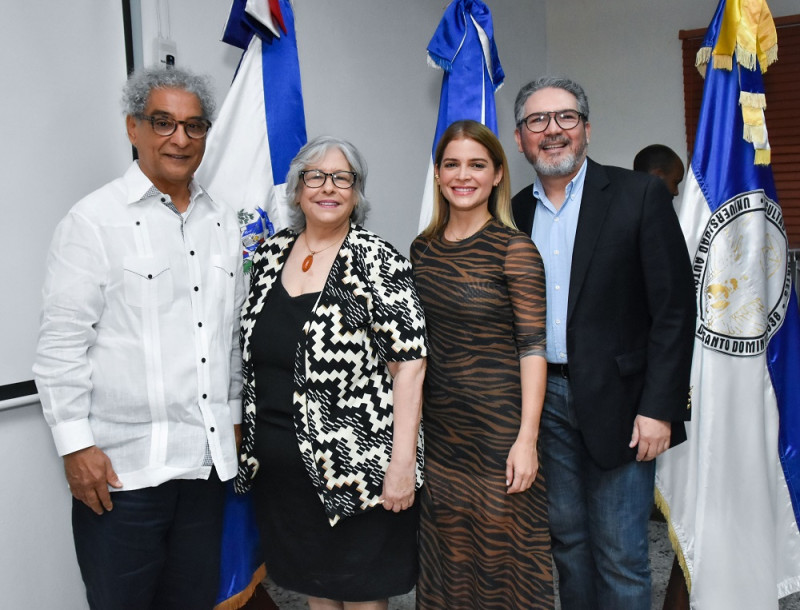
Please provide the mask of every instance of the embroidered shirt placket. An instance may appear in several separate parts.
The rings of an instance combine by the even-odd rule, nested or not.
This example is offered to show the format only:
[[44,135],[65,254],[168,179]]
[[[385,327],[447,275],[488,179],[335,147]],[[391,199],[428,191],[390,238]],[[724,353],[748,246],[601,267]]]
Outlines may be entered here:
[[[164,465],[166,461],[168,438],[168,426],[166,404],[166,393],[161,372],[163,368],[160,349],[161,341],[158,307],[145,307],[142,311],[143,315],[144,353],[147,371],[146,380],[152,423],[149,465]],[[142,257],[153,257],[152,243],[146,214],[136,225],[135,240],[138,254]],[[151,304],[156,297],[157,285],[153,282],[148,284],[147,302]],[[152,188],[142,199],[153,195]]]

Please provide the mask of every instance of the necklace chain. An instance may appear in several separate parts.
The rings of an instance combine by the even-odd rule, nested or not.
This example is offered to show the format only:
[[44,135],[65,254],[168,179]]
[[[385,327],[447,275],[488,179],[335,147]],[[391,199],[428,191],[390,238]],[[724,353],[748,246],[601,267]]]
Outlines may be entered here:
[[341,240],[343,238],[339,237],[328,245],[316,251],[312,249],[308,240],[306,233],[304,232],[303,234],[307,250],[308,248],[309,253],[303,260],[301,268],[304,273],[308,271],[312,266],[315,255],[329,249]]

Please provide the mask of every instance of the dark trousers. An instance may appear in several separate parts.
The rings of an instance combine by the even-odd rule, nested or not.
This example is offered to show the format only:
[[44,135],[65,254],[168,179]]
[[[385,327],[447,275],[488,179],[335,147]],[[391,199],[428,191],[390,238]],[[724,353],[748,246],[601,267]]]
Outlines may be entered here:
[[184,609],[201,610],[213,608],[218,592],[219,566],[224,487],[213,469],[209,480],[173,480],[155,487],[112,493],[113,510],[98,516],[83,503],[73,499],[72,521],[76,552],[90,607],[94,610],[127,610]]

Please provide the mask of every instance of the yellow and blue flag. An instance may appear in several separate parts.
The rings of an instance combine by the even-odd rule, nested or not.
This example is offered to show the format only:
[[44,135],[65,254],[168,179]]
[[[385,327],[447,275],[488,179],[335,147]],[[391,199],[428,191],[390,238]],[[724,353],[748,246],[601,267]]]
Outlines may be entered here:
[[691,607],[703,610],[744,610],[778,608],[777,599],[800,590],[800,329],[797,299],[790,274],[787,236],[771,170],[762,75],[777,57],[777,37],[769,9],[763,0],[721,0],[697,60],[705,69],[705,85],[693,155],[678,213],[693,264],[698,312],[691,379],[693,412],[687,431],[690,440],[657,458],[657,501],[668,517],[670,533],[689,585]]

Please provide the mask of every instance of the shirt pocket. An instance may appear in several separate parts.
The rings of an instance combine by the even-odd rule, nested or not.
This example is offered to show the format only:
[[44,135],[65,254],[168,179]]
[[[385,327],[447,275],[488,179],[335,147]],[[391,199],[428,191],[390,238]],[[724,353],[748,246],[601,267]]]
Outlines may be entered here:
[[172,302],[174,293],[173,279],[168,257],[138,257],[130,256],[123,259],[124,275],[124,289],[126,302],[131,306],[144,308],[161,306]]
[[237,268],[239,255],[212,255],[210,258],[210,270],[209,277],[211,293],[212,297],[220,302],[232,305],[235,291],[235,275]]

